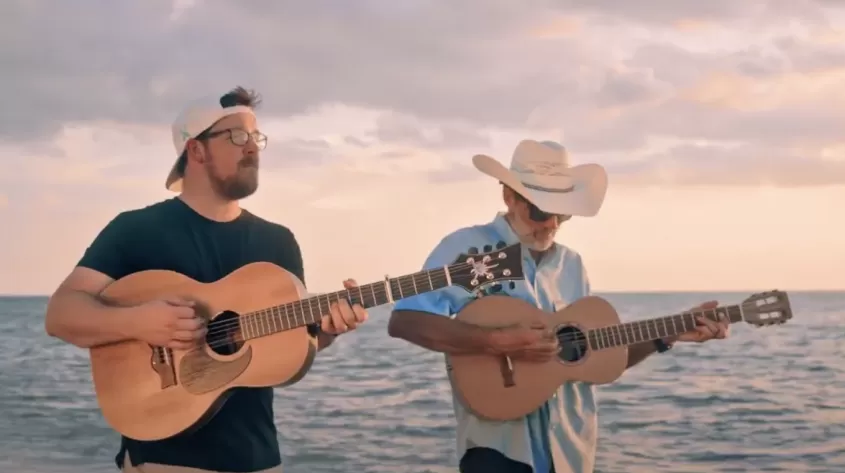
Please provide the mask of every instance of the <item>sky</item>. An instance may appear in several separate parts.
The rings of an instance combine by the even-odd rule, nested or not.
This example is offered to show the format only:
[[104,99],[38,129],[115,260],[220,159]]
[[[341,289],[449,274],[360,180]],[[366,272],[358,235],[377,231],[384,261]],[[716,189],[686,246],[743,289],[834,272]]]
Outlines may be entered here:
[[489,154],[508,166],[515,145],[524,138],[560,141],[575,164],[598,162],[608,170],[610,190],[597,217],[573,219],[563,225],[557,241],[581,253],[595,291],[760,290],[845,289],[845,80],[845,7],[832,0],[591,0],[514,0],[203,1],[61,2],[10,0],[0,21],[0,88],[6,96],[0,126],[0,294],[50,294],[72,268],[95,235],[115,214],[175,196],[164,188],[164,180],[175,158],[168,127],[187,101],[242,85],[262,93],[259,122],[270,142],[261,156],[260,191],[242,203],[253,212],[291,228],[302,246],[308,288],[317,292],[337,290],[348,276],[362,284],[417,271],[439,239],[461,227],[489,222],[503,206],[498,184],[472,168],[472,154]]

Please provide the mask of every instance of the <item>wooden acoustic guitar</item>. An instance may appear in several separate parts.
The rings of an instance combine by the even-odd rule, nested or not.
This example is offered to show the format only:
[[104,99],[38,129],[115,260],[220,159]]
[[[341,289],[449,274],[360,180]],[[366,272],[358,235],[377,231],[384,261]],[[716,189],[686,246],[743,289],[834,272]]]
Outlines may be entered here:
[[447,359],[450,381],[456,396],[468,410],[483,419],[498,421],[514,420],[531,413],[547,401],[564,382],[578,381],[604,385],[617,380],[627,368],[628,346],[681,334],[696,327],[695,316],[703,316],[711,320],[733,323],[744,322],[757,327],[783,323],[792,318],[790,303],[786,292],[774,290],[751,295],[740,304],[723,306],[715,309],[680,313],[658,318],[621,323],[618,315],[609,302],[599,296],[589,296],[577,300],[563,309],[553,313],[548,313],[521,299],[499,295],[484,296],[467,304],[456,316],[457,320],[486,327],[503,327],[541,319],[551,327],[559,340],[560,350],[556,359],[542,363],[485,355],[449,355]]
[[146,441],[167,438],[199,428],[218,411],[234,388],[290,385],[303,378],[311,366],[317,350],[316,339],[308,334],[306,325],[320,323],[322,316],[329,313],[330,303],[343,299],[370,308],[450,286],[457,286],[471,292],[492,283],[523,278],[520,243],[508,246],[501,242],[486,253],[463,253],[450,265],[364,285],[353,289],[304,298],[304,286],[293,274],[271,263],[250,263],[214,283],[204,284],[172,271],[152,270],[135,273],[113,282],[102,292],[101,297],[108,305],[131,306],[166,297],[176,296],[195,301],[197,313],[208,320],[208,332],[203,344],[188,351],[152,346],[142,341],[125,341],[89,349],[93,382],[100,408],[108,424],[125,437]]

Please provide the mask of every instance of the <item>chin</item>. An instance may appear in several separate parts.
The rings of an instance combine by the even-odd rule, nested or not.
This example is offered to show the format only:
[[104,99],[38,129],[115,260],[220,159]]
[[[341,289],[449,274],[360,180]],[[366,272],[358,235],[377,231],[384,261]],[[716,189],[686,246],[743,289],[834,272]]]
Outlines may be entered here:
[[546,240],[534,240],[530,242],[522,242],[531,249],[535,251],[542,252],[547,250],[551,248],[555,242],[551,239]]

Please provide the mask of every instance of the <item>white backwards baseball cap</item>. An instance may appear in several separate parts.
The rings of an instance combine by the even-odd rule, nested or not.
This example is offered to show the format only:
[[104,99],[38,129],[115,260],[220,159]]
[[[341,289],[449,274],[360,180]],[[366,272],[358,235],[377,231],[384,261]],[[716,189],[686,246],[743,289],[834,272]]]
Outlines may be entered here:
[[178,169],[178,161],[185,149],[186,143],[214,124],[221,119],[232,114],[243,113],[255,115],[252,108],[241,105],[226,107],[222,106],[220,97],[210,96],[190,102],[177,117],[172,126],[172,138],[176,153],[176,160],[166,180],[166,189],[175,192],[181,191],[182,185],[182,176]]

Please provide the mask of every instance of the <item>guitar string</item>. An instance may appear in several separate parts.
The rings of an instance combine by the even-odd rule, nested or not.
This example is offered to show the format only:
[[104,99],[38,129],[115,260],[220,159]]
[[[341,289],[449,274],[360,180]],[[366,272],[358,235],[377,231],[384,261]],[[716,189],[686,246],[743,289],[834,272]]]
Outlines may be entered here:
[[[319,298],[324,297],[331,304],[331,295],[339,301],[339,296],[345,293],[347,300],[351,299],[351,290],[344,290],[333,293],[324,294],[282,304],[278,306],[248,313],[233,319],[216,324],[212,321],[212,327],[205,336],[217,335],[223,332],[229,333],[231,329],[239,327],[243,333],[245,319],[253,319],[255,324],[269,324],[277,319],[283,327],[285,321],[292,329],[294,325],[300,326],[298,320],[300,314],[304,323],[308,317],[305,313],[306,305],[313,318],[311,300],[317,300],[317,309],[321,310],[322,302]],[[420,275],[427,275],[432,285],[436,279],[438,285],[448,281],[447,275],[439,272],[446,268],[431,268],[433,269],[420,271],[393,279],[397,282],[400,294],[405,293],[403,289],[417,291],[416,277]],[[456,263],[447,267],[453,271],[459,270],[471,267],[474,263]],[[378,286],[379,295],[386,296],[388,292],[382,283],[371,283],[364,286]],[[287,309],[283,309],[284,313],[280,313],[278,319],[275,311],[280,307],[289,307],[293,313],[293,323]],[[230,340],[221,340],[219,346],[230,345]],[[358,291],[363,300],[363,286],[359,286]],[[435,271],[439,273],[432,278],[431,273]],[[376,287],[371,287],[370,291],[374,292]],[[302,313],[297,315],[297,310]],[[318,323],[315,319],[312,323]],[[411,281],[402,281],[407,279]]]
[[[673,318],[701,315],[707,316],[710,311],[715,316],[718,311],[727,311],[730,318],[730,310],[741,306],[738,304],[723,306],[712,309],[686,312],[649,320],[627,322],[611,326],[597,328],[575,334],[560,334],[556,336],[560,343],[570,343],[587,341],[589,348],[593,349],[592,345],[598,345],[595,349],[600,349],[645,342],[652,339],[661,338],[659,329],[656,325],[658,321]],[[619,334],[624,333],[628,337],[636,339],[636,333],[633,325],[628,324],[643,325],[652,324],[658,337],[652,338],[646,328],[647,339],[638,341],[626,341]],[[230,343],[212,343],[207,346],[213,348],[227,345]],[[624,332],[620,329],[614,334],[611,328],[625,326]],[[189,352],[198,350],[202,347],[190,349]],[[640,334],[644,331],[640,326]],[[664,325],[667,330],[668,336],[668,325]],[[682,326],[686,327],[685,321]]]
[[[739,309],[738,313],[742,315],[742,307],[747,304],[746,303],[735,304],[709,309],[694,310],[653,319],[627,322],[610,326],[600,327],[575,334],[558,334],[557,338],[562,343],[580,342],[586,340],[589,350],[600,349],[629,345],[640,342],[625,341],[621,336],[612,332],[613,327],[617,327],[617,332],[626,334],[636,338],[634,326],[646,325],[653,324],[655,332],[659,335],[659,329],[656,325],[658,321],[663,320],[668,335],[669,327],[665,323],[666,319],[679,318],[684,319],[689,316],[695,317],[696,315],[707,316],[711,313],[715,318],[720,311],[726,312],[729,320],[733,312]],[[193,368],[183,373],[183,377],[195,377],[205,372],[205,368]],[[209,344],[210,347],[226,345],[229,343]],[[195,351],[199,351],[201,346],[188,351],[186,354]],[[686,329],[686,320],[681,324]],[[645,333],[650,337],[647,326]],[[640,335],[643,331],[640,326]],[[677,328],[673,322],[673,328]],[[598,345],[594,349],[593,345]]]
[[[667,335],[669,335],[669,319],[680,318],[711,315],[716,317],[719,311],[727,312],[729,319],[733,310],[739,307],[738,303],[730,306],[723,306],[712,309],[685,312],[648,320],[626,322],[604,327],[599,327],[582,332],[559,334],[555,337],[562,343],[580,342],[589,339],[606,346],[617,346],[616,339],[624,343],[624,339],[632,339],[643,338],[636,335],[638,330],[640,334],[644,333],[650,338],[649,328],[661,338],[658,324],[662,322]],[[221,340],[207,344],[210,348],[215,348],[232,344],[229,340]],[[682,326],[686,329],[686,321],[682,321]],[[672,323],[673,327],[677,333],[676,325]],[[636,341],[630,343],[641,343]]]
[[[353,292],[358,292],[361,297],[368,292],[376,292],[378,296],[384,297],[388,294],[383,282],[375,282],[351,289],[313,296],[303,299],[293,301],[269,308],[243,314],[235,319],[223,321],[217,325],[211,320],[212,327],[207,335],[215,335],[243,325],[241,318],[253,319],[258,324],[268,322],[272,319],[280,318],[289,325],[299,324],[298,319],[304,320],[310,316],[305,311],[311,312],[312,303],[305,301],[316,300],[318,311],[326,299],[334,303],[341,299],[332,301],[329,297],[338,297],[345,293],[350,300]],[[449,280],[445,274],[434,275],[430,273],[443,271],[443,267],[421,271],[392,279],[397,282],[400,294],[417,292],[418,285],[416,278],[421,275],[428,277],[424,281],[431,279],[432,285],[439,285]],[[466,269],[472,267],[474,263],[456,263],[450,267],[450,272]],[[287,313],[288,309],[280,309],[280,307],[291,307],[292,316]],[[367,286],[375,286],[365,292],[363,288]],[[451,279],[455,280],[456,276],[450,274]]]
[[[313,317],[312,303],[305,301],[317,300],[317,310],[322,310],[323,301],[319,298],[323,298],[331,304],[331,295],[337,299],[333,302],[339,301],[341,295],[345,293],[347,300],[351,299],[353,289],[314,296],[308,298],[290,302],[274,307],[248,313],[233,319],[217,323],[211,322],[212,327],[206,335],[217,335],[239,327],[243,332],[245,324],[251,322],[259,327],[274,325],[277,320],[283,327],[286,323],[291,328],[279,330],[282,331],[289,330],[295,325],[300,326],[298,319],[302,318],[303,322],[310,316],[305,313],[306,308]],[[441,272],[443,268],[425,270],[395,278],[400,294],[410,290],[415,293],[417,292],[416,276],[427,274],[432,286],[436,281],[438,285],[448,281],[446,275],[441,273],[432,277],[431,273],[435,271]],[[357,288],[363,302],[363,287],[370,286],[375,286],[379,288],[371,287],[370,292],[378,291],[378,295],[383,297],[389,294],[382,283],[371,283]],[[450,267],[453,271],[467,268],[474,265],[470,263],[456,263]],[[290,307],[293,317],[284,308],[284,313],[276,312],[280,307]],[[229,344],[228,341],[223,341],[221,346]],[[272,333],[280,332],[273,329]],[[319,321],[315,320],[310,323],[316,323]],[[411,281],[402,281],[409,278]]]

